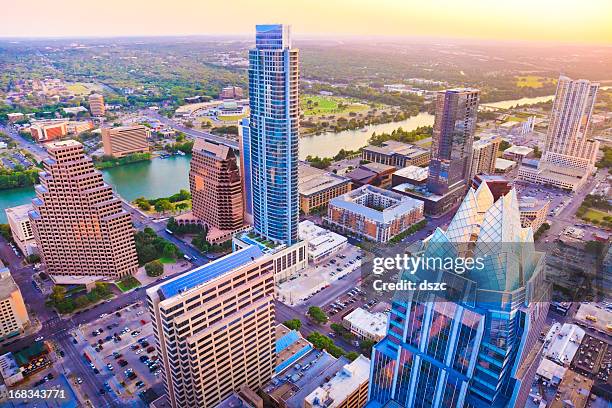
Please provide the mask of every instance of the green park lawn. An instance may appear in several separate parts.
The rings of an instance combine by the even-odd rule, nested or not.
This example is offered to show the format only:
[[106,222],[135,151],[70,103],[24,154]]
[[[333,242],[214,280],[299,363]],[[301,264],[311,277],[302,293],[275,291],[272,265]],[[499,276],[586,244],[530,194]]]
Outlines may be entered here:
[[301,108],[305,116],[316,116],[334,114],[344,114],[352,112],[359,112],[369,109],[368,105],[355,102],[347,98],[336,97],[332,96],[312,95],[307,94],[301,97]]
[[582,218],[584,219],[597,220],[598,222],[602,222],[604,217],[608,216],[608,213],[595,209],[591,208],[590,207]]
[[174,258],[167,257],[158,258],[160,259],[158,260],[163,264],[172,264],[176,263],[176,259]]
[[129,276],[129,277],[124,278],[121,280],[116,282],[116,286],[123,292],[126,292],[137,287],[141,286],[141,282],[133,276]]

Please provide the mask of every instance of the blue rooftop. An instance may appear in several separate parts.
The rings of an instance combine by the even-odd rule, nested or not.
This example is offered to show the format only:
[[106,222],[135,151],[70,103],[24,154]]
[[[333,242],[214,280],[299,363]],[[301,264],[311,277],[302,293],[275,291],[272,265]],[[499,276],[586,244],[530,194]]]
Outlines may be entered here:
[[162,285],[159,289],[164,300],[177,295],[182,292],[193,288],[208,281],[231,271],[236,268],[246,264],[263,255],[263,253],[259,247],[255,246],[250,246],[241,250],[234,252],[207,264],[197,268],[174,280]]
[[300,337],[297,331],[293,330],[292,330],[277,340],[276,345],[276,353],[279,353],[300,339]]

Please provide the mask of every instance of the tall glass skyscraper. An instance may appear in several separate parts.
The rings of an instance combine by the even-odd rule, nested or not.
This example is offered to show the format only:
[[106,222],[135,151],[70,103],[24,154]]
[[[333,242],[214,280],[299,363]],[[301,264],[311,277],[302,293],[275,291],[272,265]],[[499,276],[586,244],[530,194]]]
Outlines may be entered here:
[[249,84],[250,118],[248,135],[250,144],[252,207],[255,231],[268,239],[290,245],[298,241],[299,198],[298,193],[298,146],[299,106],[298,85],[299,81],[298,50],[291,47],[290,25],[256,25],[256,47],[249,51]]
[[436,103],[435,118],[432,141],[432,157],[429,165],[428,190],[434,194],[442,195],[459,187],[466,185],[469,174],[470,161],[476,124],[480,90],[472,89],[449,89],[438,93]]
[[368,408],[389,407],[431,408],[448,407],[466,408],[503,407],[524,407],[541,355],[538,338],[547,313],[549,289],[544,280],[543,254],[534,250],[533,233],[530,228],[521,228],[517,197],[514,190],[495,201],[487,183],[482,183],[477,191],[470,189],[447,230],[437,229],[417,253],[427,259],[466,258],[482,259],[480,266],[462,274],[441,269],[425,270],[422,266],[413,274],[406,272],[402,278],[417,283],[424,281],[447,282],[449,289],[445,291],[407,291],[396,293],[392,303],[387,335],[373,350],[370,380]]

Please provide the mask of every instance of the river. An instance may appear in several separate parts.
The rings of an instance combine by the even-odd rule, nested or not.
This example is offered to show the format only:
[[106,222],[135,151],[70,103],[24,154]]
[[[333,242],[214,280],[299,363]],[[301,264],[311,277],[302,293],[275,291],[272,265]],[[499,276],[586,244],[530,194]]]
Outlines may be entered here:
[[[176,193],[181,189],[189,189],[188,176],[190,156],[173,156],[166,159],[157,158],[147,162],[139,162],[104,170],[102,171],[104,179],[124,198],[131,201],[139,197],[154,198],[168,196]],[[336,133],[329,132],[313,136],[308,136],[300,138],[299,158],[303,159],[309,155],[324,157],[333,157],[340,149],[355,150],[366,145],[373,132],[379,133],[390,132],[400,127],[408,131],[413,130],[419,126],[433,125],[434,115],[422,112],[417,115],[402,121],[368,126],[366,131],[359,130],[349,130]],[[7,223],[6,215],[3,209],[27,203],[34,197],[34,188],[20,188],[9,190],[0,190],[0,223]],[[544,97],[528,98],[492,103],[486,105],[502,108],[506,108],[520,104],[541,102],[552,99],[552,96]]]

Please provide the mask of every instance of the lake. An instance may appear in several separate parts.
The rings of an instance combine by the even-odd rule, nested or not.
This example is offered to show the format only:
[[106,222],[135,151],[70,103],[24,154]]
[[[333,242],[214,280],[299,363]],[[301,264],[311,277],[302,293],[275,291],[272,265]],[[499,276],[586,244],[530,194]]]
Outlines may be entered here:
[[[189,189],[188,175],[190,156],[172,156],[166,159],[156,158],[150,161],[134,163],[101,171],[105,180],[125,199],[131,201],[138,197],[153,198],[164,197],[176,193],[181,189]],[[422,112],[417,115],[402,121],[368,126],[364,132],[360,129],[343,131],[338,133],[327,132],[319,135],[300,137],[299,158],[303,159],[309,155],[324,157],[333,157],[340,149],[355,150],[365,145],[373,133],[389,133],[401,126],[406,131],[413,130],[420,126],[432,125],[435,117],[428,113]],[[6,215],[3,209],[27,203],[34,197],[33,187],[8,190],[0,190],[0,223],[7,223]],[[503,108],[508,108],[515,105],[540,102],[551,100],[554,96],[527,98],[490,103],[485,105]]]

